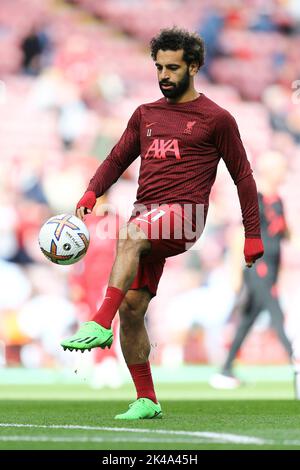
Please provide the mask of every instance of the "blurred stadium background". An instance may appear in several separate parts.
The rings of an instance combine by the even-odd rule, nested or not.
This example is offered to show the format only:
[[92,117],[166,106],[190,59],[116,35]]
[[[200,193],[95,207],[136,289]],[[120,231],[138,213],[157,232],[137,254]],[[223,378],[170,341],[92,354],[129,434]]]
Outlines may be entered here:
[[[288,163],[288,173],[281,191],[292,236],[283,246],[283,258],[279,289],[288,334],[295,344],[300,342],[299,289],[300,263],[300,105],[295,82],[300,76],[300,3],[294,0],[75,0],[66,2],[50,0],[1,0],[0,17],[1,60],[0,73],[0,352],[2,396],[12,397],[16,390],[8,384],[76,384],[98,388],[104,386],[116,388],[130,381],[117,346],[115,351],[85,354],[64,353],[59,345],[61,339],[73,331],[78,323],[87,319],[92,308],[101,302],[114,254],[114,242],[97,240],[97,216],[91,216],[88,223],[93,239],[87,258],[72,267],[56,266],[47,261],[40,252],[37,241],[40,226],[50,216],[65,212],[72,213],[90,178],[120,136],[130,115],[138,105],[161,97],[148,47],[149,40],[161,28],[175,25],[199,32],[205,39],[207,48],[206,65],[198,77],[197,88],[235,115],[254,171],[261,154],[270,150],[281,152]],[[151,303],[147,318],[152,344],[151,359],[157,381],[207,382],[210,374],[224,360],[238,319],[229,317],[234,297],[229,247],[234,229],[241,223],[240,209],[235,188],[226,169],[220,164],[217,180],[212,191],[208,222],[198,250],[168,260],[157,296]],[[264,396],[278,397],[272,386],[272,381],[291,381],[287,357],[270,326],[268,313],[264,312],[259,318],[238,357],[238,365],[246,367],[245,378],[250,382],[269,380],[271,384]],[[130,167],[105,198],[125,218],[134,202],[139,162]],[[292,397],[291,389],[285,389],[283,396]],[[207,387],[204,397],[215,396]]]

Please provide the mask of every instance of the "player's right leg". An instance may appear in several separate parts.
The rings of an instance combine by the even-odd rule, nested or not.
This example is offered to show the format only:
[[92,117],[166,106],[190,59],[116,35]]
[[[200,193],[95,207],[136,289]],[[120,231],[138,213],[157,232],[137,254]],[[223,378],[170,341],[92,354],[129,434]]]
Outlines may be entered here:
[[61,345],[64,349],[85,351],[97,347],[103,348],[111,346],[113,339],[113,333],[110,325],[137,273],[141,254],[147,253],[151,249],[151,244],[143,231],[133,223],[129,223],[128,225],[120,230],[119,238],[117,244],[117,253],[110,277],[108,287],[105,298],[99,310],[91,321],[83,323],[74,335],[62,341]]

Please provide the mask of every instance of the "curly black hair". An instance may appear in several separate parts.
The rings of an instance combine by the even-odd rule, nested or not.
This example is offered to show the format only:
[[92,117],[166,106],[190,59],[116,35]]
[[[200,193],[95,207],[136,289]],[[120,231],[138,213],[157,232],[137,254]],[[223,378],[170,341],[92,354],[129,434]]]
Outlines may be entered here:
[[204,63],[205,52],[203,39],[197,33],[191,33],[186,30],[175,27],[160,30],[159,34],[151,39],[150,44],[151,55],[154,61],[156,58],[158,50],[171,50],[175,51],[183,49],[183,59],[189,66],[192,62],[196,62],[199,66],[199,70]]

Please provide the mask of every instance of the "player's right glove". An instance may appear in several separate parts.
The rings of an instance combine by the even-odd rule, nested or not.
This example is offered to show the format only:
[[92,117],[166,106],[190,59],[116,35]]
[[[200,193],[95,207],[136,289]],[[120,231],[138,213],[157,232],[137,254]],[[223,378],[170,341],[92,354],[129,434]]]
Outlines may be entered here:
[[244,255],[246,263],[246,264],[251,266],[257,259],[263,256],[264,252],[264,248],[262,240],[259,238],[245,238],[244,251]]
[[94,191],[86,191],[82,197],[77,204],[76,209],[77,210],[82,207],[84,208],[84,214],[87,214],[88,212],[92,212],[93,209],[96,203],[96,195]]

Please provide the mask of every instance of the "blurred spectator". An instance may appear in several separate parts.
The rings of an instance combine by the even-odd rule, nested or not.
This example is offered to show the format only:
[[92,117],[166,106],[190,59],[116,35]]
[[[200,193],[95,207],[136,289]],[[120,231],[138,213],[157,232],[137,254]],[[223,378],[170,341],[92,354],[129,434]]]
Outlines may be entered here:
[[205,45],[205,62],[204,66],[202,70],[205,74],[209,75],[210,67],[212,61],[221,53],[219,41],[220,33],[224,25],[224,18],[221,13],[215,10],[211,10],[206,12],[204,18],[202,18],[201,23],[199,29],[199,35],[203,38]]
[[289,232],[286,221],[281,199],[278,192],[286,174],[286,163],[284,158],[280,153],[270,152],[260,156],[259,163],[259,201],[262,236],[264,242],[265,250],[264,257],[256,262],[254,268],[250,270],[245,267],[242,275],[239,257],[243,240],[243,235],[239,233],[233,239],[234,244],[233,249],[235,254],[233,258],[234,280],[234,286],[238,293],[234,310],[240,314],[239,324],[234,336],[231,346],[221,372],[212,377],[210,384],[216,388],[234,388],[240,385],[240,381],[235,376],[233,372],[233,363],[245,339],[262,311],[267,310],[271,316],[272,326],[275,330],[291,362],[293,353],[291,342],[284,331],[284,315],[279,302],[277,282],[280,268],[281,254],[280,246],[283,239],[289,236]]
[[24,37],[21,44],[21,48],[23,55],[22,61],[22,65],[24,72],[28,74],[33,76],[38,75],[41,71],[43,67],[43,54],[49,51],[50,45],[50,41],[47,34],[45,30],[37,27],[33,25],[27,36]]

